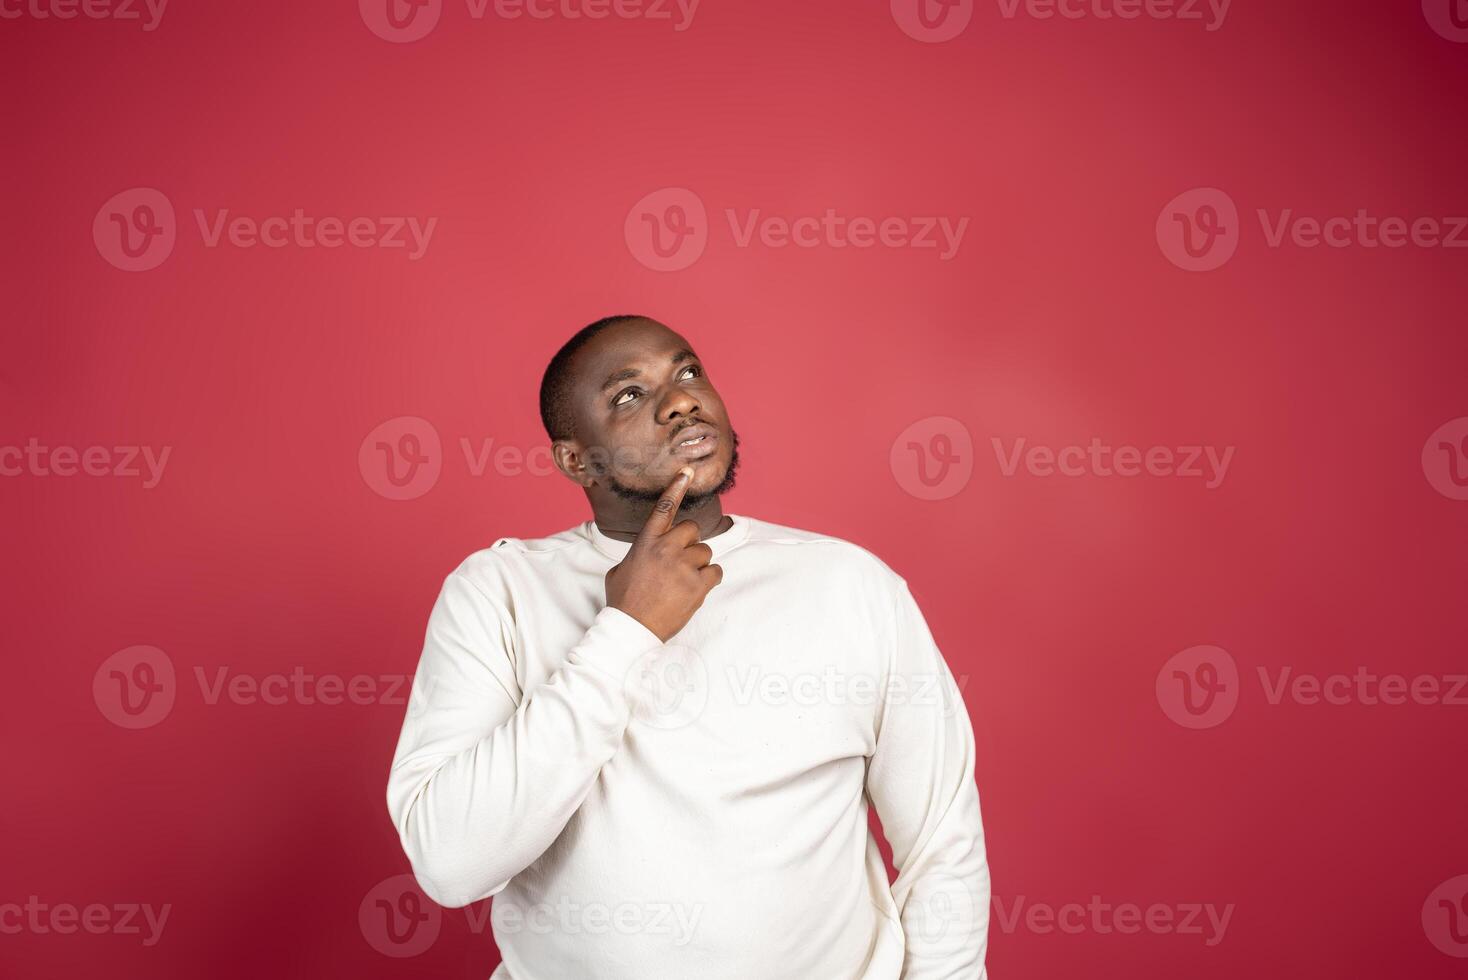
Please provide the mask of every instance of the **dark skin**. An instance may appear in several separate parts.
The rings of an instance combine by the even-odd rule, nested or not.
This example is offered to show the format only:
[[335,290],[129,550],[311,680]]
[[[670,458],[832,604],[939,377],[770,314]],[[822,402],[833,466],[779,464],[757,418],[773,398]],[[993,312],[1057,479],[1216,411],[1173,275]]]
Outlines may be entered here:
[[[731,485],[737,462],[737,437],[729,424],[724,404],[689,342],[655,320],[635,320],[604,329],[579,351],[572,362],[574,437],[552,442],[552,455],[559,470],[585,490],[598,528],[612,539],[633,542],[627,556],[607,574],[607,604],[624,610],[665,641],[678,632],[722,578],[722,568],[710,563],[713,551],[700,540],[723,532],[733,524],[721,509],[720,494]],[[696,444],[679,446],[688,439],[699,439]]]
[[[729,527],[716,491],[725,480],[733,460],[735,439],[723,402],[689,343],[668,327],[650,320],[637,320],[605,329],[578,352],[570,368],[576,380],[571,398],[576,437],[552,443],[553,459],[561,472],[584,489],[598,527],[610,538],[632,542],[651,514],[654,505],[683,465],[692,465],[695,474],[676,516],[695,521],[702,537],[711,537]],[[713,452],[678,455],[672,438],[700,420],[715,430]]]

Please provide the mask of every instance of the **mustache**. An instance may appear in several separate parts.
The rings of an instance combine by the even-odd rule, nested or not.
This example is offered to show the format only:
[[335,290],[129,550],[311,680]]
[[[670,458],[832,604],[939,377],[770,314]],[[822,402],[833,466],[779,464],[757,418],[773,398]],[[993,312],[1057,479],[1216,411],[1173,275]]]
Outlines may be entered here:
[[716,421],[705,418],[694,418],[676,426],[670,434],[669,443],[676,443],[679,439],[679,434],[690,428],[701,425],[706,426],[716,432],[721,431],[719,424]]

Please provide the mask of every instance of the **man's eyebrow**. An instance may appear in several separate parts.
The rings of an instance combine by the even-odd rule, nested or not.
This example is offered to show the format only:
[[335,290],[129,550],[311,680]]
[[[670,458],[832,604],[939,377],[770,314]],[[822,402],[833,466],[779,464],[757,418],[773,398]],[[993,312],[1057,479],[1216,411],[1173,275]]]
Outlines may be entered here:
[[[641,372],[635,368],[624,368],[609,375],[598,390],[603,392],[621,381],[628,380],[640,376]],[[690,349],[684,348],[675,352],[671,357],[669,362],[671,366],[676,366],[684,361],[691,359],[697,359],[697,355]]]

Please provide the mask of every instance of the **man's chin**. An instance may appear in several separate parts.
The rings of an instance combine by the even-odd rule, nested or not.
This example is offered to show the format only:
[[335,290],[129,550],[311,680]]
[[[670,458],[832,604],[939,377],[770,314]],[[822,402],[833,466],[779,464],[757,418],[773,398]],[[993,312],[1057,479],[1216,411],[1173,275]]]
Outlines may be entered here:
[[[695,473],[695,486],[686,491],[683,500],[683,507],[695,506],[709,499],[720,495],[732,487],[732,466],[724,471],[718,482],[701,489],[696,488],[698,484],[707,482],[699,479],[699,474]],[[622,499],[634,502],[651,504],[660,499],[666,487],[634,487],[624,484],[609,475],[605,483],[608,489]],[[672,482],[672,476],[668,482]]]
[[[701,489],[696,489],[697,485],[707,483],[705,475],[695,466],[695,485],[685,493],[683,507],[695,506],[729,491],[734,487],[736,473],[739,463],[737,434],[732,441],[732,449],[730,461],[718,481]],[[666,485],[654,487],[632,487],[622,483],[609,473],[606,477],[606,486],[615,495],[625,500],[640,503],[655,503],[666,489]],[[671,483],[674,475],[669,475],[667,482]]]

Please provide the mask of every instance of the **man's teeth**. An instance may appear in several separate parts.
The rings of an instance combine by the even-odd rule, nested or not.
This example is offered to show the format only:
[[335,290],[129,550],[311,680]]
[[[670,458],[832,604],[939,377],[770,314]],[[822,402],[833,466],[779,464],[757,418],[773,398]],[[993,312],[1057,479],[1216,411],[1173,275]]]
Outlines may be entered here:
[[679,443],[679,447],[695,444],[702,441],[707,436],[700,436]]

